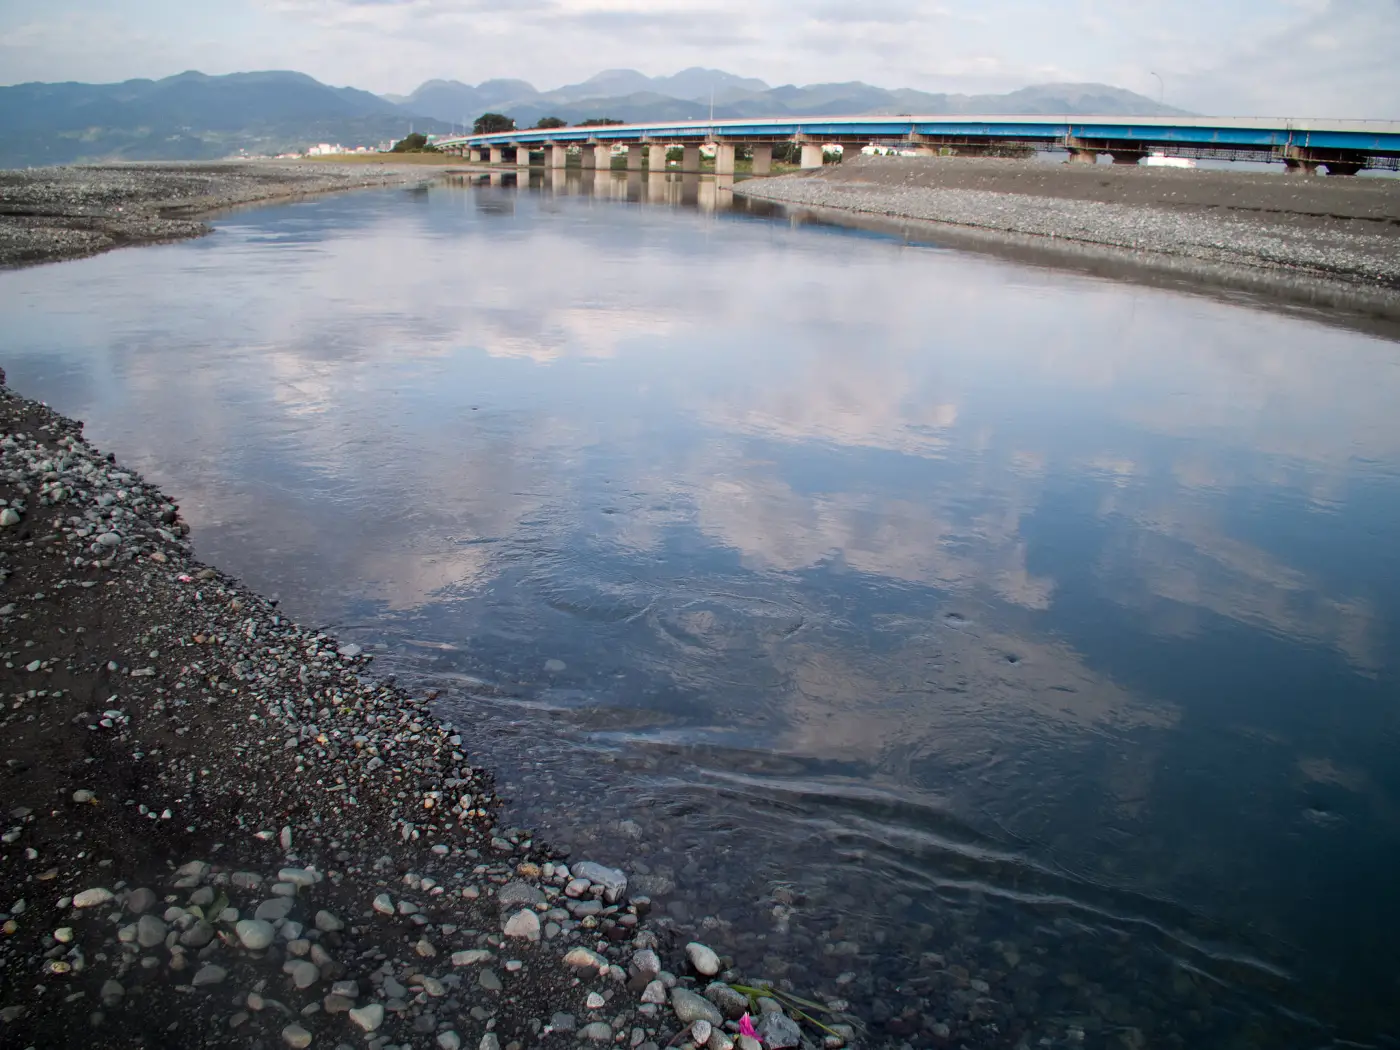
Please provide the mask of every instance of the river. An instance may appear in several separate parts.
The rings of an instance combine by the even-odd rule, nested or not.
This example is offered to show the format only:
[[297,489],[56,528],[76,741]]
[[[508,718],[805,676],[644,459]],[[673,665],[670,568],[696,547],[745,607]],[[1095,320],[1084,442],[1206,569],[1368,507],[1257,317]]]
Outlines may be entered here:
[[474,733],[476,759],[497,770],[512,816],[561,846],[622,863],[670,920],[806,995],[842,995],[870,1020],[874,1043],[1123,1047],[1395,1045],[1400,851],[1400,355],[1395,341],[1333,318],[1028,266],[746,206],[713,182],[570,174],[568,182],[362,192],[230,213],[210,238],[0,274],[5,369],[14,388],[86,421],[88,434],[179,500],[200,555],[276,597],[293,616],[378,649],[380,667],[438,696],[442,715]]

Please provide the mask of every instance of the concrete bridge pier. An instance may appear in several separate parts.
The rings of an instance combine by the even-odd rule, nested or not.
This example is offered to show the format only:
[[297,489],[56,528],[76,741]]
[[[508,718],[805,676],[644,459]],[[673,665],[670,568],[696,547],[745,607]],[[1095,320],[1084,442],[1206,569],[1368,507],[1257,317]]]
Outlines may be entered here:
[[567,162],[567,147],[555,144],[548,147],[547,167],[556,170],[562,170],[566,168]]
[[800,164],[802,169],[818,169],[822,167],[824,160],[824,151],[822,145],[818,143],[803,143],[801,147],[801,159]]
[[1069,154],[1068,163],[1093,165],[1097,163],[1097,151],[1083,148],[1069,148]]
[[1287,175],[1312,175],[1317,173],[1318,162],[1291,157],[1286,157],[1284,161]]
[[761,176],[771,174],[773,146],[763,145],[754,145],[752,149],[752,175]]
[[1142,152],[1135,150],[1130,151],[1120,150],[1113,150],[1110,154],[1115,165],[1130,165],[1134,166],[1138,165]]
[[716,143],[715,162],[715,176],[731,176],[735,173],[736,155],[735,145],[723,143]]
[[701,154],[700,147],[695,145],[684,145],[681,166],[681,171],[689,173],[698,173],[701,169]]
[[662,144],[649,144],[647,148],[647,165],[650,172],[665,172],[667,165],[666,157],[667,147]]
[[627,172],[639,172],[642,170],[644,158],[644,147],[640,144],[636,143],[632,143],[627,145]]
[[501,147],[494,146],[489,148],[489,163],[494,164],[500,164],[504,163],[504,149]]
[[528,168],[530,165],[530,148],[526,146],[517,146],[515,152],[515,161],[517,168]]

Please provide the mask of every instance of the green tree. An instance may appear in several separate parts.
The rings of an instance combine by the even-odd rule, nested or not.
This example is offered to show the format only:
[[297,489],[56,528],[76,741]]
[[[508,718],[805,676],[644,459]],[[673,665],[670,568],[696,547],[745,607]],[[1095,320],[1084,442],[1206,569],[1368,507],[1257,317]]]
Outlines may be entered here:
[[538,129],[551,129],[567,127],[568,125],[566,121],[556,116],[547,116],[539,119],[535,126]]
[[578,127],[592,127],[622,125],[626,122],[620,119],[608,118],[591,118],[581,122]]
[[506,132],[516,130],[516,125],[514,120],[506,115],[488,112],[477,118],[473,126],[473,134],[478,135]]
[[391,151],[395,153],[406,153],[437,152],[436,147],[429,144],[426,136],[421,133],[411,133],[393,146]]

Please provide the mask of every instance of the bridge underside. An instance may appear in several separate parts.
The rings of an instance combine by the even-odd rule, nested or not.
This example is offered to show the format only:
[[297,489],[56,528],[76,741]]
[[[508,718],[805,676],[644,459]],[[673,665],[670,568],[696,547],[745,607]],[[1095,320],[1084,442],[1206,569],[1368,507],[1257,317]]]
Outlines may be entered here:
[[1041,151],[1064,151],[1071,163],[1097,163],[1099,156],[1110,156],[1115,164],[1135,164],[1148,155],[1284,163],[1292,173],[1312,173],[1322,168],[1332,175],[1353,175],[1364,169],[1400,170],[1400,149],[1357,148],[1333,145],[1299,145],[1289,141],[1267,142],[1267,136],[1242,137],[1237,141],[1203,135],[1194,140],[1177,135],[1119,137],[1096,135],[1055,135],[988,133],[929,133],[879,134],[877,129],[857,135],[782,132],[716,135],[712,129],[696,127],[657,137],[639,135],[626,139],[584,137],[577,128],[570,137],[526,142],[493,141],[479,146],[459,141],[438,147],[480,163],[563,168],[574,162],[587,169],[609,168],[614,164],[614,148],[625,151],[625,169],[632,171],[650,170],[701,171],[702,149],[713,156],[713,170],[718,174],[734,174],[740,154],[751,157],[753,174],[769,174],[776,154],[804,168],[820,167],[829,157],[831,146],[840,145],[844,156],[874,144],[920,155],[1022,156]]

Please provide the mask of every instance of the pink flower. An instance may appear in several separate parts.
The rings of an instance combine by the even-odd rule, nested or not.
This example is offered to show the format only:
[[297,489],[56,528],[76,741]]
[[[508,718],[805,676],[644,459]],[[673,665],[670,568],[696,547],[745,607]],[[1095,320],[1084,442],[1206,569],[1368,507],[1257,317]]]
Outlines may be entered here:
[[759,1039],[758,1035],[754,1027],[749,1014],[745,1013],[739,1021],[739,1029],[741,1034],[757,1040]]

